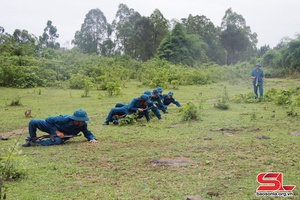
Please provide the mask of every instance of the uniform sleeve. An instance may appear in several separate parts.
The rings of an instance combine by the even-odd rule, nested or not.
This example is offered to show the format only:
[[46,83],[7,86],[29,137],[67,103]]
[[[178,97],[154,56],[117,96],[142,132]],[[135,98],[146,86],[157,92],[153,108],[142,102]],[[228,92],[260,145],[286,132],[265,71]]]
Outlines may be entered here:
[[139,100],[136,98],[134,98],[130,103],[128,106],[128,111],[131,113],[135,113],[138,109],[137,105],[136,107],[136,102]]
[[172,104],[173,102],[176,106],[181,107],[181,104],[173,98],[172,99]]
[[56,131],[58,130],[59,122],[62,117],[61,116],[58,116],[54,117],[49,117],[44,120],[49,124],[50,131],[50,135],[56,135]]
[[82,131],[84,135],[88,140],[88,141],[96,139],[94,135],[93,136],[92,132],[87,129],[87,124],[85,123],[84,127],[83,125],[83,130]]
[[255,72],[254,74],[254,69],[253,71],[252,69],[251,76],[256,76]]
[[158,105],[160,109],[161,107],[161,110],[164,111],[162,112],[166,114],[167,112],[163,103],[160,97],[158,97],[159,101],[158,99]]

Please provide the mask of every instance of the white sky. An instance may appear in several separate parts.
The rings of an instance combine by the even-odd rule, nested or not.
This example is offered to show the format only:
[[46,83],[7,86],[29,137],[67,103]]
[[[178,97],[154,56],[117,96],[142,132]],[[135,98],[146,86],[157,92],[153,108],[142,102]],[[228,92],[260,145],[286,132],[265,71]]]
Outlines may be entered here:
[[57,41],[64,47],[70,47],[71,40],[73,39],[76,31],[80,29],[86,14],[92,9],[99,8],[105,15],[109,23],[112,23],[120,3],[126,4],[130,8],[132,8],[143,16],[150,16],[155,9],[158,8],[167,20],[176,19],[187,18],[189,14],[196,15],[203,15],[210,19],[216,26],[220,26],[221,22],[226,10],[231,7],[234,12],[242,15],[246,21],[247,25],[250,26],[252,32],[258,33],[258,47],[268,44],[271,48],[277,45],[283,37],[295,38],[295,34],[300,33],[300,0],[46,0],[0,0],[0,26],[4,27],[6,33],[13,34],[15,29],[24,29],[36,36],[41,36],[48,20],[52,20],[52,25],[56,26],[60,36]]

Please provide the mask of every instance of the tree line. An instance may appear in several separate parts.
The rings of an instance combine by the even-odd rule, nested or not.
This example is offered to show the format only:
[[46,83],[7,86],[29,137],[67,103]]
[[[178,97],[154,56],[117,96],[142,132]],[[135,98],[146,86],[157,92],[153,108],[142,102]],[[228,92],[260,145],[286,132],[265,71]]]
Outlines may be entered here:
[[[12,35],[5,32],[5,27],[0,27],[0,86],[31,87],[38,85],[53,85],[61,81],[72,80],[72,76],[82,75],[94,78],[91,82],[103,81],[103,76],[112,76],[113,72],[110,68],[125,70],[119,74],[114,74],[120,81],[127,70],[129,77],[136,78],[140,80],[153,79],[144,74],[147,70],[141,71],[141,77],[132,74],[146,66],[162,71],[164,69],[149,65],[155,63],[164,67],[176,66],[179,70],[173,70],[184,74],[189,71],[181,71],[182,67],[192,71],[202,66],[211,66],[212,70],[216,66],[240,66],[242,62],[254,63],[260,61],[263,65],[274,69],[270,75],[275,77],[286,75],[300,71],[300,37],[298,36],[294,39],[285,38],[273,49],[266,45],[257,49],[257,34],[252,32],[242,15],[236,13],[230,8],[226,10],[220,27],[214,25],[206,16],[201,15],[191,16],[178,20],[167,20],[157,8],[149,17],[142,16],[136,11],[128,7],[124,4],[120,4],[112,23],[108,23],[106,17],[100,9],[91,9],[86,15],[80,29],[76,32],[72,41],[74,47],[70,49],[62,49],[56,40],[59,38],[58,29],[48,20],[41,36],[35,36],[26,30],[16,29]],[[183,80],[178,80],[180,84],[190,82]],[[169,77],[165,77],[165,82],[172,81]],[[75,59],[70,56],[76,56],[82,59]],[[92,68],[92,73],[88,70]],[[125,63],[119,62],[121,60]]]

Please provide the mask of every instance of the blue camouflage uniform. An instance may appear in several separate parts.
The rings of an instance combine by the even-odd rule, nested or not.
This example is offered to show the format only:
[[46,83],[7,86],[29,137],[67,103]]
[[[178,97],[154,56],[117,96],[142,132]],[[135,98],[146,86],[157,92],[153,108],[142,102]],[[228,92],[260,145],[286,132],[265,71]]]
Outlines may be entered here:
[[[108,122],[113,122],[113,120],[115,120],[114,116],[116,115],[120,115],[120,116],[134,113],[140,108],[146,109],[147,107],[147,105],[141,105],[141,101],[146,101],[147,103],[148,97],[147,95],[141,95],[141,97],[139,98],[135,98],[129,103],[131,104],[119,104],[121,103],[116,104],[116,107],[112,108],[109,113],[104,124],[104,125],[108,125],[110,123]],[[148,121],[150,121],[149,111],[145,110],[141,113],[146,117],[147,122]]]
[[[44,120],[40,120],[34,119],[29,122],[29,135],[31,135],[27,138],[33,138],[37,136],[36,131],[37,133],[37,128],[38,129],[49,134],[53,139],[42,140],[40,141],[35,141],[34,143],[38,145],[48,146],[53,145],[58,145],[63,143],[63,142],[68,139],[61,138],[56,135],[56,131],[60,131],[66,135],[78,135],[81,131],[84,135],[88,140],[88,141],[96,139],[94,135],[87,128],[87,124],[88,123],[84,122],[83,126],[75,125],[74,126],[74,121],[78,118],[74,117],[76,110],[74,114],[73,116],[69,115],[52,116],[47,118]],[[85,121],[89,119],[86,116]],[[77,111],[81,112],[83,110],[77,110]]]
[[[177,101],[175,100],[173,96],[174,96],[173,92],[169,92],[168,94],[163,94],[163,99],[162,97],[163,103],[166,107],[167,106],[172,103],[179,107],[181,107],[181,104]],[[171,98],[169,98],[167,97],[171,96]]]
[[162,94],[163,90],[162,87],[157,87],[156,89],[158,90],[160,98],[162,99],[162,95],[164,94]]
[[[255,69],[253,70],[252,71],[251,76],[254,77],[253,82],[254,92],[256,96],[257,99],[258,95],[258,87],[259,89],[260,96],[262,99],[263,95],[263,78],[265,75],[264,76],[264,71],[260,69]],[[260,63],[256,63],[256,67],[261,67]]]
[[158,119],[159,120],[163,119],[162,118],[160,113],[158,109],[155,104],[151,101],[151,97],[152,97],[151,91],[147,90],[143,93],[147,95],[148,95],[149,98],[148,103],[148,108],[152,109],[151,110],[155,115]]
[[162,111],[165,115],[167,112],[165,107],[162,102],[162,100],[159,95],[160,95],[159,91],[156,89],[154,89],[152,93],[152,96],[150,98],[151,101],[156,105],[159,110],[163,110]]

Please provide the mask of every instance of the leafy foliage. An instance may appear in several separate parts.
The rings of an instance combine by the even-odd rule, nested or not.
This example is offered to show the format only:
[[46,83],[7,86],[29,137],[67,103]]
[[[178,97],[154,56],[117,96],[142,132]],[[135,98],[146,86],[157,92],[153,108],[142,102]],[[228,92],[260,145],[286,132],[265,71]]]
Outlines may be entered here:
[[183,112],[181,120],[184,122],[190,121],[192,120],[196,120],[196,121],[200,119],[199,114],[199,112],[197,106],[195,106],[192,102],[188,102],[187,104],[182,107],[182,112]]
[[118,119],[118,124],[121,126],[132,124],[134,124],[136,122],[137,118],[138,115],[135,113],[127,115],[123,118]]
[[10,105],[13,106],[21,106],[22,105],[21,101],[21,97],[19,96],[15,97],[11,102]]
[[71,42],[76,46],[84,53],[95,53],[98,55],[104,55],[108,56],[113,55],[112,50],[114,47],[114,45],[110,38],[109,38],[112,32],[111,27],[107,22],[106,18],[103,13],[100,9],[93,9],[89,11],[84,20],[84,22],[81,26],[81,30],[76,32],[75,35],[75,39]]
[[231,107],[230,106],[228,102],[229,102],[229,97],[226,87],[224,87],[224,92],[220,99],[218,99],[218,103],[215,105],[213,106],[216,108],[222,110],[227,110]]
[[253,56],[251,52],[253,53],[257,42],[257,33],[251,33],[251,28],[246,25],[246,21],[243,16],[233,12],[231,8],[225,11],[225,15],[222,20],[221,29],[221,43],[227,52],[227,64],[235,64],[239,60],[243,61],[248,59]]
[[44,32],[42,36],[41,35],[39,39],[41,44],[43,48],[44,47],[56,49],[58,49],[60,48],[60,44],[56,42],[56,39],[59,38],[59,34],[57,33],[57,29],[56,27],[52,25],[52,21],[50,20],[47,21],[47,26],[45,27]]
[[201,41],[198,36],[192,35],[187,35],[184,30],[182,25],[178,22],[175,27],[172,31],[170,35],[165,38],[160,45],[157,50],[157,56],[162,59],[165,59],[172,63],[177,64],[181,64],[190,66],[194,66],[197,63],[203,63],[208,60],[204,50],[206,48],[206,44]]
[[274,100],[275,102],[275,104],[280,105],[288,105],[292,104],[292,98],[291,100],[292,94],[292,92],[288,90],[281,90],[281,92],[280,90]]
[[1,178],[5,180],[15,180],[24,177],[26,173],[25,172],[23,168],[22,168],[24,163],[26,160],[24,155],[22,155],[22,151],[17,148],[10,148],[6,150],[7,154],[6,156],[4,155],[3,154],[0,158],[0,164]]

